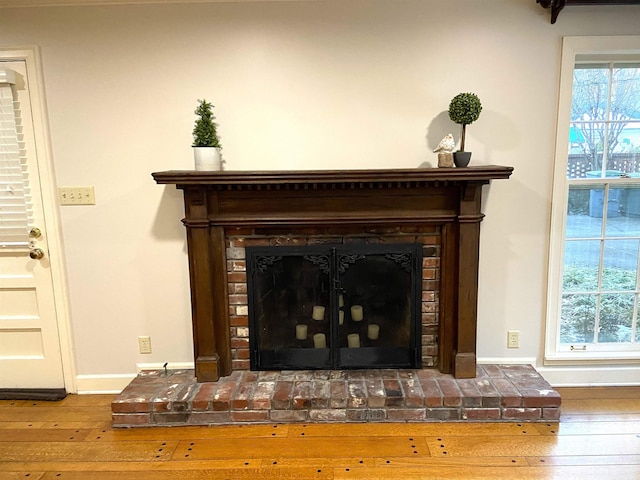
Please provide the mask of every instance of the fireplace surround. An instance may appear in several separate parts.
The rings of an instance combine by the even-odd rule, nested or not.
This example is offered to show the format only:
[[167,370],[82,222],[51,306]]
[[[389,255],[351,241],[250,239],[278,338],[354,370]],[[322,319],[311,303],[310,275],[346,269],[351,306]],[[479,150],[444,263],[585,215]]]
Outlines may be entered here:
[[482,186],[494,179],[508,179],[514,168],[502,166],[480,166],[464,168],[254,172],[232,171],[213,172],[171,171],[152,173],[158,184],[173,184],[184,192],[185,216],[190,272],[195,371],[198,382],[213,382],[233,371],[230,311],[230,293],[228,287],[228,258],[227,238],[232,235],[258,231],[285,238],[300,232],[321,230],[350,232],[363,229],[387,231],[437,227],[440,232],[440,259],[438,347],[438,365],[441,373],[452,373],[458,378],[474,378],[476,374],[477,285],[480,230]]

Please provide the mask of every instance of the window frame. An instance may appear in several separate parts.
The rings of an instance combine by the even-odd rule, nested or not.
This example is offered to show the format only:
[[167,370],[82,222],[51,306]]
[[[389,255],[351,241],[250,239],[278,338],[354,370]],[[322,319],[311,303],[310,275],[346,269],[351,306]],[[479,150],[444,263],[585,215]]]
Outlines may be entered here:
[[[608,344],[606,348],[602,347],[589,350],[571,350],[568,345],[560,343],[561,306],[564,263],[564,249],[567,220],[567,207],[569,188],[571,184],[594,184],[593,178],[570,182],[567,178],[567,169],[569,154],[569,145],[574,72],[576,63],[582,57],[598,57],[603,59],[597,63],[606,63],[629,57],[640,61],[640,36],[611,36],[609,37],[563,37],[557,119],[550,234],[549,264],[544,363],[548,365],[558,364],[621,363],[636,363],[640,358],[640,343],[637,349],[629,349],[626,345]],[[639,180],[627,179],[602,178],[594,182],[599,185],[606,183],[611,186],[637,185]]]

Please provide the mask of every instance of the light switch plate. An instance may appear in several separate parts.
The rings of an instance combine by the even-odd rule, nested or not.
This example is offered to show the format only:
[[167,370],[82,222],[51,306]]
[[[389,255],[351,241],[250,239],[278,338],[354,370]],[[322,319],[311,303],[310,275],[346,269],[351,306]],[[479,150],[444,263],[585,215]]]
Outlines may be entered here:
[[59,187],[58,189],[60,205],[95,205],[95,198],[94,187],[89,186],[87,187]]

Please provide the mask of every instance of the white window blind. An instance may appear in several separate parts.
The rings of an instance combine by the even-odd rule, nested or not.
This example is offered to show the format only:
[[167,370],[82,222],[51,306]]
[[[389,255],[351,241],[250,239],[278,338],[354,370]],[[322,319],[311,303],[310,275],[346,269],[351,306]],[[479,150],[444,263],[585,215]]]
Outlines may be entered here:
[[29,226],[29,208],[26,169],[24,165],[19,143],[19,134],[18,129],[20,124],[19,113],[13,93],[12,85],[16,75],[10,70],[0,69],[0,248],[29,248],[28,230]]

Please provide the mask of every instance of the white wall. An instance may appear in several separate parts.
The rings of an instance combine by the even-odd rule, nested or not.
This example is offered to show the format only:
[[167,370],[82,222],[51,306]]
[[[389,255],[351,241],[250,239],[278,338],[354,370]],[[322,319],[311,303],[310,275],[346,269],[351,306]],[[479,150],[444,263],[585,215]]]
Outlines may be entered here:
[[[197,98],[214,102],[228,170],[416,167],[436,159],[431,150],[447,132],[460,133],[445,113],[451,98],[462,90],[478,93],[485,107],[479,120],[468,128],[468,149],[474,150],[473,164],[514,165],[513,178],[486,186],[481,246],[478,354],[481,359],[542,362],[551,189],[561,41],[564,35],[640,35],[639,7],[565,8],[555,26],[549,24],[549,14],[532,0],[451,0],[444,2],[417,0],[331,0],[325,1],[28,8],[0,9],[0,46],[41,46],[58,185],[95,185],[97,205],[90,207],[62,207],[62,223],[67,259],[77,371],[84,378],[111,379],[136,372],[136,363],[192,362],[189,295],[181,196],[174,188],[155,185],[149,173],[155,171],[192,168],[191,132]],[[506,330],[521,330],[521,349],[506,349]],[[138,335],[152,336],[153,355],[138,355]]]

